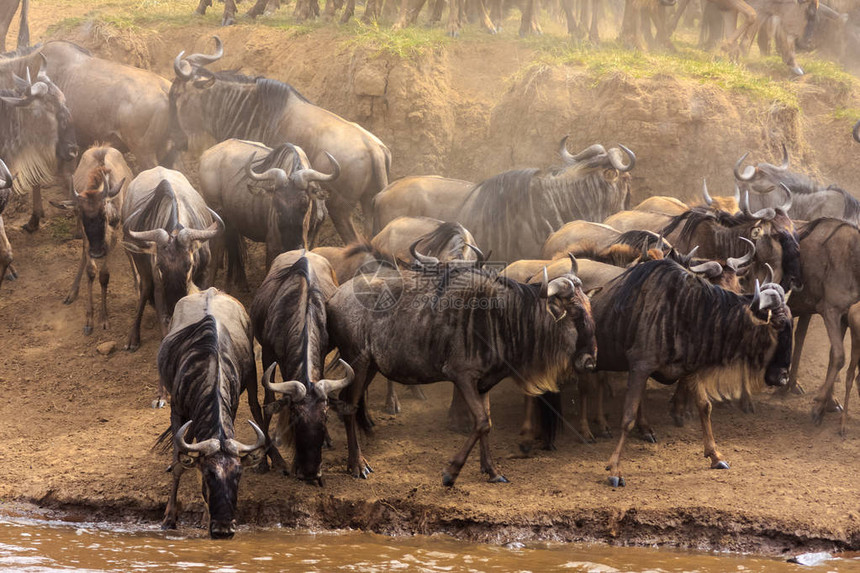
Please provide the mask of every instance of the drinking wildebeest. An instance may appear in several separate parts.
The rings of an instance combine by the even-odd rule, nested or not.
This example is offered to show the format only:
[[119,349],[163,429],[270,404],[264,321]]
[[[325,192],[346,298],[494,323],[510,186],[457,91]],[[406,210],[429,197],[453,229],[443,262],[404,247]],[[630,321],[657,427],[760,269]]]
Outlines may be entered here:
[[370,228],[372,198],[388,184],[391,155],[387,147],[375,136],[360,126],[311,103],[290,85],[266,78],[245,76],[232,72],[210,72],[205,66],[223,57],[223,46],[216,36],[216,51],[213,55],[194,54],[185,58],[181,52],[174,61],[175,78],[170,90],[173,142],[181,148],[189,137],[209,136],[219,142],[232,137],[261,142],[270,146],[277,146],[287,141],[301,147],[306,153],[311,165],[316,168],[329,165],[327,153],[335,158],[341,169],[340,177],[324,186],[331,192],[325,203],[338,233],[346,243],[354,242],[358,236],[350,218],[354,208],[360,201],[367,223],[367,232]]
[[406,384],[424,384],[449,380],[460,390],[474,418],[474,427],[463,448],[451,459],[443,473],[443,485],[453,485],[475,443],[480,441],[482,471],[488,474],[491,482],[507,482],[491,458],[488,435],[490,428],[488,391],[504,378],[512,377],[527,394],[554,390],[558,375],[571,367],[583,371],[593,367],[596,351],[589,303],[576,276],[571,273],[540,285],[524,285],[472,267],[446,267],[440,274],[407,271],[390,277],[360,275],[342,286],[328,303],[329,335],[344,359],[354,367],[355,381],[340,394],[346,405],[344,417],[349,449],[348,470],[354,477],[366,477],[372,471],[359,446],[356,426],[365,419],[358,410],[367,387],[377,371],[390,379]]
[[781,287],[769,285],[762,291],[756,282],[753,296],[739,295],[714,286],[668,258],[636,265],[592,297],[599,351],[597,361],[598,371],[629,371],[623,414],[622,435],[608,465],[611,486],[625,485],[619,468],[620,457],[626,438],[635,423],[646,381],[651,377],[664,384],[679,382],[690,385],[702,421],[705,454],[711,461],[711,468],[724,469],[729,466],[716,449],[710,422],[711,400],[739,394],[742,388],[759,386],[762,380],[769,385],[782,385],[787,380],[792,338],[779,335],[791,330],[791,313],[785,304]]
[[325,174],[311,168],[307,157],[302,149],[289,143],[282,144],[273,149],[259,143],[234,139],[229,139],[207,150],[201,157],[199,167],[201,194],[209,206],[219,213],[225,223],[225,234],[212,244],[213,258],[212,275],[221,261],[221,251],[225,246],[228,257],[228,279],[237,283],[240,288],[247,288],[242,237],[266,244],[266,270],[278,255],[289,250],[307,248],[313,243],[326,212],[320,184],[334,181],[341,172],[337,162],[328,154],[332,173]]
[[122,222],[125,239],[122,245],[131,253],[132,269],[137,281],[138,302],[126,349],[134,352],[140,345],[140,324],[147,301],[154,306],[162,332],[165,333],[176,302],[181,298],[205,286],[210,255],[207,242],[223,230],[224,224],[220,217],[206,205],[204,200],[181,173],[160,167],[140,173],[129,186],[123,203]]
[[185,470],[196,468],[201,472],[202,495],[206,505],[209,535],[214,539],[232,538],[235,532],[238,490],[243,468],[256,466],[265,456],[266,436],[257,425],[249,421],[256,435],[255,444],[247,445],[235,438],[234,423],[241,393],[247,389],[254,417],[260,418],[259,405],[253,412],[256,401],[256,367],[254,359],[250,321],[241,302],[211,287],[206,291],[188,295],[177,302],[168,333],[162,342],[157,357],[160,383],[170,394],[170,427],[159,437],[158,444],[173,445],[173,460],[167,471],[172,472],[172,486],[162,524],[163,529],[175,529],[178,514],[177,495],[181,477]]
[[99,323],[104,330],[109,328],[107,308],[107,291],[110,275],[108,256],[114,249],[118,236],[117,228],[120,224],[124,193],[131,181],[133,176],[121,153],[113,148],[103,145],[90,148],[83,154],[72,178],[72,199],[60,202],[50,201],[55,207],[74,210],[83,233],[81,260],[73,284],[63,304],[70,304],[76,300],[84,269],[88,276],[85,334],[90,335],[93,329],[93,283],[97,273],[101,288],[102,300]]
[[[326,325],[326,301],[338,290],[334,273],[324,257],[304,251],[289,251],[276,257],[252,304],[251,314],[254,333],[262,348],[263,382],[266,393],[263,423],[263,429],[267,436],[272,410],[279,411],[277,429],[282,445],[295,449],[292,470],[297,479],[322,484],[322,448],[326,433],[326,421],[329,404],[328,394],[341,390],[352,381],[352,375],[347,366],[347,375],[340,379],[324,379],[325,356],[330,347]],[[286,470],[286,465],[277,448],[269,444],[268,453],[274,469]],[[280,370],[284,382],[273,382],[275,367]],[[275,400],[275,393],[284,395],[280,400]]]

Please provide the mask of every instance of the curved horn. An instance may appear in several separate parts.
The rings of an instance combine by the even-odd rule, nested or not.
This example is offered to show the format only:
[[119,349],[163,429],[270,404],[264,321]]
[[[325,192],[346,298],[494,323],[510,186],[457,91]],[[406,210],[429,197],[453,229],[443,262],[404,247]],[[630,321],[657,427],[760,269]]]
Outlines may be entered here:
[[741,199],[740,189],[736,182],[735,184],[734,193],[734,199],[736,204],[740,205]]
[[338,178],[340,174],[340,166],[333,156],[329,152],[324,152],[328,159],[331,165],[333,170],[331,174],[325,174],[311,168],[299,170],[290,175],[290,180],[300,188],[305,190],[311,181],[326,182],[332,181]]
[[223,44],[218,36],[213,36],[215,43],[215,52],[210,55],[196,53],[191,55],[186,58],[186,61],[195,66],[205,66],[219,60],[224,54]]
[[739,258],[728,258],[726,264],[735,271],[737,271],[743,266],[751,262],[756,250],[754,243],[745,237],[739,237],[740,239],[749,244],[749,251],[743,256]]
[[185,51],[183,50],[178,54],[174,60],[174,72],[177,78],[186,81],[193,79],[194,74],[190,64],[186,61],[183,58]]
[[164,229],[159,228],[145,231],[133,231],[131,230],[127,231],[129,237],[138,241],[147,242],[152,242],[160,246],[166,245],[169,241],[169,234]]
[[24,96],[20,97],[0,96],[0,100],[15,107],[23,107],[30,104],[35,99],[48,93],[48,88],[46,84],[42,82],[38,82],[27,88]]
[[121,190],[124,184],[125,184],[126,178],[124,178],[115,185],[111,187],[108,184],[109,177],[108,179],[107,175],[104,179],[105,187],[104,185],[103,193],[106,189],[108,199],[116,196]]
[[177,238],[185,244],[195,241],[205,241],[213,238],[221,232],[224,228],[224,222],[218,214],[210,208],[206,207],[211,215],[213,222],[210,226],[202,230],[183,228],[179,233]]
[[783,157],[782,164],[778,168],[779,170],[784,171],[788,170],[789,164],[789,156],[785,142],[782,145]]
[[707,261],[698,265],[690,267],[690,272],[703,274],[709,278],[715,278],[721,275],[723,271],[722,266],[718,262],[712,261]]
[[860,143],[860,120],[858,120],[853,129],[853,136],[856,142]]
[[337,391],[341,390],[350,384],[354,378],[354,372],[350,365],[342,359],[339,359],[339,363],[344,367],[346,374],[342,379],[322,379],[317,383],[324,395]]
[[486,261],[486,258],[484,254],[477,246],[470,243],[466,243],[466,247],[470,249],[476,254],[478,263],[482,263]]
[[6,164],[0,159],[0,178],[2,178],[2,183],[0,183],[0,189],[7,189],[13,187],[13,177]]
[[286,186],[289,180],[285,170],[278,168],[271,168],[262,173],[255,173],[252,168],[252,165],[256,159],[256,154],[254,152],[245,167],[246,176],[255,181],[273,181],[276,188],[281,188]]
[[686,264],[690,264],[689,263],[692,259],[697,251],[698,251],[699,247],[700,246],[696,245],[687,254],[682,257],[685,259]]
[[571,262],[571,267],[569,271],[569,274],[574,274],[575,276],[578,272],[578,263],[575,257],[572,253],[568,252],[568,256]]
[[634,168],[636,161],[635,154],[630,149],[619,143],[618,147],[628,156],[629,162],[627,166],[624,165],[621,159],[620,154],[617,149],[610,149],[608,154],[611,165],[620,172],[629,172]]
[[703,197],[706,205],[710,206],[713,204],[713,200],[709,194],[707,186],[706,180],[707,179],[703,178]]
[[548,298],[548,276],[547,267],[544,265],[542,273],[542,279],[540,291],[540,298]]
[[765,266],[768,272],[768,274],[764,284],[773,283],[774,276],[774,272],[772,267],[769,263],[765,263]]
[[604,147],[599,144],[593,144],[575,155],[570,154],[567,150],[566,144],[569,137],[569,135],[567,135],[561,140],[559,153],[563,160],[567,164],[571,164],[589,159],[598,155],[605,154],[606,152]]
[[743,172],[740,171],[740,167],[748,156],[750,152],[747,152],[737,161],[734,167],[734,175],[736,180],[743,181],[751,181],[756,172],[756,168],[752,166],[748,166],[744,168]]
[[225,442],[225,449],[227,453],[236,456],[241,456],[263,448],[266,442],[266,437],[264,432],[252,421],[248,420],[256,435],[256,442],[252,445],[243,444],[243,443],[235,439],[230,439]]
[[290,397],[294,402],[300,402],[306,396],[307,390],[304,384],[298,381],[285,381],[278,383],[273,383],[274,373],[277,363],[272,363],[264,373],[262,380],[262,384],[265,389],[269,391],[284,394]]
[[754,213],[750,212],[749,199],[749,191],[745,191],[742,206],[741,204],[742,211],[746,216],[757,219],[772,220],[775,216],[775,210],[771,208],[764,208]]
[[792,193],[788,187],[782,182],[780,182],[780,186],[786,195],[786,201],[776,208],[787,214],[791,208],[793,201]]
[[199,453],[203,455],[210,455],[220,450],[220,444],[219,440],[214,438],[195,444],[190,444],[184,439],[193,421],[189,419],[179,430],[174,437],[174,445],[181,453]]
[[554,279],[548,284],[547,291],[547,298],[559,295],[566,296],[572,295],[576,288],[573,282],[569,279],[565,277],[559,277]]
[[760,289],[760,284],[758,279],[755,280],[754,293],[753,298],[750,304],[750,308],[754,308],[758,306],[760,299],[761,290]]
[[437,257],[427,256],[423,255],[417,251],[416,247],[420,240],[420,239],[414,242],[409,248],[410,253],[414,259],[416,261],[423,266],[431,266],[438,265],[440,261]]

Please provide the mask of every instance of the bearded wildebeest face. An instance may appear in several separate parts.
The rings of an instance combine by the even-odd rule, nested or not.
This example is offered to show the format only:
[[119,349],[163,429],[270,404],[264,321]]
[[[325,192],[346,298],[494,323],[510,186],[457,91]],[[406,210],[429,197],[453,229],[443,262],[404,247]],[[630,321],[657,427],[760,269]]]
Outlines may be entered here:
[[322,379],[315,383],[305,384],[296,380],[274,383],[273,379],[277,364],[273,363],[264,373],[262,384],[265,390],[284,395],[276,404],[281,416],[278,424],[286,430],[285,440],[294,448],[293,472],[297,479],[322,486],[322,449],[326,434],[326,424],[329,405],[328,394],[340,391],[352,382],[354,375],[352,368],[341,359],[340,363],[346,370],[346,376],[340,379]]
[[221,440],[214,438],[191,444],[186,441],[186,433],[193,422],[189,421],[174,435],[174,442],[179,463],[186,469],[197,468],[201,474],[201,492],[207,507],[210,537],[214,539],[231,539],[235,532],[238,489],[244,467],[254,467],[263,460],[265,449],[265,436],[259,427],[249,421],[257,436],[255,444],[247,445],[231,438]]
[[180,240],[179,233],[174,233],[164,244],[157,244],[156,249],[155,281],[163,290],[167,315],[171,315],[175,305],[180,299],[188,294],[188,285],[191,284],[194,265],[194,252],[199,246],[185,240]]
[[750,310],[759,320],[766,321],[776,334],[776,347],[765,372],[765,383],[770,386],[783,386],[788,383],[791,360],[793,335],[793,324],[791,312],[785,301],[785,290],[777,283],[765,283],[759,291],[758,283]]
[[61,90],[52,82],[44,72],[40,72],[37,76],[37,80],[48,86],[47,93],[43,99],[47,109],[49,109],[56,119],[58,138],[56,146],[56,157],[62,161],[72,161],[78,156],[78,148],[75,131],[65,97]]
[[184,59],[184,50],[174,59],[174,67],[175,77],[169,92],[170,118],[170,126],[171,138],[177,148],[184,149],[187,145],[187,133],[197,133],[206,131],[205,120],[200,97],[202,91],[210,89],[216,82],[215,75],[203,67],[223,57],[224,50],[220,39],[215,36],[216,51],[213,55],[193,54]]
[[556,321],[570,320],[576,331],[565,333],[574,339],[571,344],[574,348],[573,363],[574,369],[578,372],[592,372],[596,367],[597,347],[595,331],[595,325],[591,311],[590,301],[582,289],[582,281],[574,275],[578,269],[577,263],[574,257],[569,255],[571,260],[571,269],[569,273],[552,281],[547,281],[547,271],[544,267],[544,279],[541,290],[541,296],[547,299],[547,309]]
[[752,280],[765,274],[765,264],[770,264],[775,271],[774,280],[780,284],[784,290],[802,289],[803,285],[800,258],[799,242],[794,223],[787,214],[792,204],[791,194],[785,185],[780,185],[780,189],[786,194],[787,200],[777,209],[767,208],[751,213],[749,206],[749,191],[745,192],[741,207],[744,216],[754,222],[749,232],[749,236],[755,244],[756,252],[756,264],[747,278]]

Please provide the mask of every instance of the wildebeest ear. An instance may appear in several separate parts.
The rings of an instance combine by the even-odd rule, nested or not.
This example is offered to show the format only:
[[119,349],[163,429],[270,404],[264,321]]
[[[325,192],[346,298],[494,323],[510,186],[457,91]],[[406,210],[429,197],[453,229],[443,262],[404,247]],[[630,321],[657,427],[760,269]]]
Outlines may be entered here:
[[265,457],[265,448],[258,448],[241,457],[241,462],[242,466],[248,468],[255,467],[261,463]]
[[184,453],[179,453],[179,462],[184,468],[189,469],[193,468],[197,463],[199,457],[189,455]]
[[53,206],[59,209],[66,210],[70,210],[76,207],[76,200],[67,200],[61,201],[49,200],[49,203]]
[[597,287],[590,290],[586,292],[586,295],[590,298],[594,295],[603,290],[603,289],[602,285],[601,287]]
[[751,238],[755,240],[761,238],[764,232],[764,231],[761,225],[753,227],[750,233]]

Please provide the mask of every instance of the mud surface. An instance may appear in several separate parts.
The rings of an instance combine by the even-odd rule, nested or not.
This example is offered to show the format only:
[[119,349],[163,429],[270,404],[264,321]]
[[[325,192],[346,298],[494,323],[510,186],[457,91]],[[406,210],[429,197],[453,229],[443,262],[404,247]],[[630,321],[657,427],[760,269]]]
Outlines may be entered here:
[[[560,437],[558,450],[521,458],[517,446],[522,398],[505,383],[493,391],[493,450],[510,484],[484,484],[474,454],[453,489],[441,486],[441,468],[465,439],[444,427],[450,384],[427,387],[428,402],[418,402],[402,391],[403,411],[397,418],[381,413],[383,382],[377,379],[370,391],[377,432],[361,446],[375,471],[366,482],[347,477],[345,436],[334,413],[329,423],[335,447],[324,454],[325,488],[312,487],[282,475],[246,473],[239,493],[242,522],[321,528],[357,528],[395,534],[446,532],[472,541],[583,540],[778,553],[800,549],[860,549],[860,510],[857,503],[860,444],[860,421],[850,420],[846,439],[838,437],[838,417],[831,414],[819,428],[810,422],[811,395],[785,398],[766,394],[757,398],[756,414],[744,414],[730,406],[716,408],[713,417],[718,446],[733,467],[727,471],[707,470],[697,421],[676,429],[668,416],[669,389],[649,391],[648,409],[660,443],[629,442],[624,459],[627,488],[608,488],[603,467],[615,443],[611,439],[584,445],[570,428]],[[728,193],[733,162],[747,147],[775,153],[776,142],[786,139],[810,168],[858,192],[856,151],[828,134],[848,124],[828,116],[829,96],[820,96],[803,120],[709,86],[611,76],[598,86],[569,67],[517,78],[514,73],[530,51],[513,40],[462,46],[407,62],[336,42],[326,28],[302,36],[279,38],[276,31],[239,26],[219,32],[229,48],[223,65],[291,81],[310,98],[375,131],[394,150],[394,174],[437,173],[475,180],[508,168],[553,163],[556,143],[564,133],[575,133],[576,144],[623,141],[640,154],[635,180],[638,196],[662,193],[693,197],[703,175],[718,174],[712,187]],[[70,239],[73,221],[47,205],[50,221],[34,236],[19,230],[24,212],[10,213],[7,222],[20,279],[3,285],[0,295],[0,385],[0,499],[33,502],[81,519],[159,520],[168,492],[167,457],[149,449],[168,423],[168,411],[150,409],[157,379],[155,360],[160,337],[151,308],[146,311],[140,351],[100,355],[95,346],[114,340],[122,348],[130,326],[135,299],[128,262],[118,248],[113,254],[109,302],[111,329],[83,336],[83,298],[68,307],[62,304],[80,255],[80,241]],[[86,27],[62,32],[95,50],[169,74],[172,57],[181,49],[203,50],[213,29],[193,25],[128,44],[103,42]],[[801,383],[812,390],[823,380],[828,350],[821,322],[813,321],[800,374]],[[383,97],[355,93],[356,70],[367,68],[385,77]],[[181,494],[186,524],[200,519],[199,485],[188,475]],[[263,274],[261,252],[252,250],[251,284],[259,284]],[[617,384],[609,419],[617,428],[623,386]],[[62,198],[63,192],[50,188],[45,198]],[[33,29],[41,35],[48,24],[37,21]],[[242,422],[241,436],[250,439],[250,429]],[[568,399],[568,420],[574,421],[574,409]],[[235,293],[248,305],[251,293]],[[244,403],[238,418],[251,417]],[[686,105],[694,115],[675,113]]]

